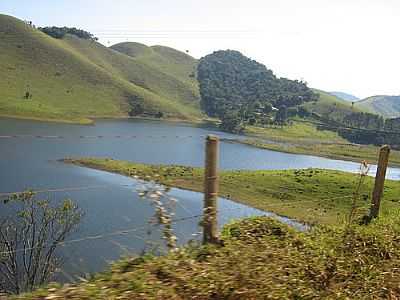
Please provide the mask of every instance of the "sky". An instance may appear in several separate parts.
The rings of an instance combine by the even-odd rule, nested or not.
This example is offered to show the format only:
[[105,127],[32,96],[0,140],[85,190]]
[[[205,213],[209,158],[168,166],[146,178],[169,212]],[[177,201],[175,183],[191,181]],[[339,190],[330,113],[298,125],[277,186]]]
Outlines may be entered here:
[[400,80],[398,75],[400,68],[400,0],[210,0],[56,0],[0,0],[0,13],[31,21],[38,26],[65,26],[78,27],[91,32],[100,38],[100,42],[107,46],[120,42],[130,41],[143,43],[147,45],[165,45],[184,51],[197,58],[222,49],[234,49],[264,64],[278,76],[306,81],[310,87],[331,91],[342,91],[363,98],[374,95],[400,95]]

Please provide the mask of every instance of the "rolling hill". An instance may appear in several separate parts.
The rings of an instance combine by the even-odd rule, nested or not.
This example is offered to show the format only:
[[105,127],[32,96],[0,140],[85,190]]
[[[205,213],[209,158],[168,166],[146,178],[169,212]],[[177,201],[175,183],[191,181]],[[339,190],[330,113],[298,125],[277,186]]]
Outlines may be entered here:
[[[200,108],[199,86],[195,75],[198,61],[185,53],[163,46],[147,46],[142,44],[129,42],[114,45],[109,48],[95,41],[82,39],[72,35],[67,35],[61,39],[55,39],[13,17],[0,14],[0,104],[0,116],[8,116],[33,119],[89,123],[93,118],[110,117],[126,117],[130,115],[156,116],[162,113],[165,117],[190,120],[203,118]],[[378,96],[369,98],[356,103],[353,108],[350,103],[326,92],[315,90],[321,95],[318,101],[305,104],[310,110],[319,114],[342,115],[354,111],[368,111],[382,114],[387,117],[400,116],[400,97]]]
[[111,49],[91,40],[85,40],[69,34],[62,39],[55,39],[13,17],[0,14],[0,98],[0,115],[27,118],[79,122],[90,122],[90,118],[111,117],[126,117],[139,104],[145,115],[154,115],[161,112],[167,117],[185,119],[195,119],[201,117],[199,106],[199,94],[196,80],[192,75],[196,67],[197,60],[184,53],[162,46],[148,47],[144,45],[133,43],[114,45]]
[[347,93],[335,91],[332,92],[328,92],[331,94],[343,100],[351,102],[355,102],[361,99],[353,95]]
[[363,108],[353,107],[351,103],[342,99],[341,99],[336,96],[322,90],[314,89],[314,92],[319,93],[319,97],[318,101],[305,103],[304,106],[306,108],[310,111],[317,114],[325,117],[329,117],[331,119],[339,120],[343,118],[343,116],[347,115],[353,112],[365,111]]
[[375,96],[369,97],[360,101],[355,104],[356,107],[361,109],[368,110],[369,112],[381,115],[386,118],[395,118],[400,117],[400,96],[391,96],[381,95],[379,96]]

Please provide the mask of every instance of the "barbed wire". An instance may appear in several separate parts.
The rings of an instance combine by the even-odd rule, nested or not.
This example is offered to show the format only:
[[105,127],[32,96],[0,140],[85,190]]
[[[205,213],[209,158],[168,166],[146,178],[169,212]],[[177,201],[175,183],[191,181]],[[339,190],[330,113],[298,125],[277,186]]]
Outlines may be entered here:
[[[80,238],[73,239],[66,241],[56,243],[57,246],[63,246],[71,244],[78,243],[91,240],[96,240],[103,239],[115,236],[127,235],[137,231],[147,229],[149,226],[149,224],[142,226],[131,228],[119,230],[104,234],[91,235]],[[23,249],[19,249],[8,251],[1,251],[0,256],[10,254],[23,252],[43,248],[54,245],[54,243],[49,243],[44,245],[38,246],[28,247]],[[197,214],[183,217],[174,219],[172,221],[173,224],[193,219],[199,218],[205,216],[202,212],[201,214]],[[243,210],[243,207],[235,207],[237,208],[218,209],[217,213],[239,210]],[[147,240],[142,237],[135,235],[135,237],[145,241]],[[272,206],[282,205],[283,204],[275,203],[270,205]],[[299,201],[296,203],[304,203],[304,201]],[[290,220],[295,221],[289,218],[287,218]],[[286,203],[289,204],[294,204],[292,203]]]
[[[56,243],[57,246],[63,246],[71,244],[78,243],[86,241],[93,240],[105,239],[110,237],[130,234],[137,231],[147,229],[149,226],[149,224],[142,226],[131,228],[119,230],[104,234],[91,235],[66,241]],[[28,247],[23,249],[19,249],[8,251],[1,251],[0,256],[10,254],[23,252],[43,248],[54,245],[52,242],[48,244],[39,246]],[[171,223],[173,224],[189,220],[199,218],[205,216],[201,212],[200,214],[196,214],[179,218],[173,219]],[[307,202],[316,202],[309,199],[309,201],[299,201],[287,203],[272,203],[267,205],[267,207],[281,206],[297,204],[303,204]],[[216,213],[221,213],[230,211],[243,210],[243,207],[234,207],[236,208],[218,209]],[[137,238],[146,241],[146,239],[137,235],[134,236]],[[288,220],[296,222],[300,224],[302,223],[287,217]]]
[[110,138],[115,139],[140,139],[138,138],[151,139],[180,138],[184,139],[197,138],[206,138],[208,135],[195,135],[197,136],[189,135],[185,136],[173,135],[159,135],[161,136],[149,135],[144,136],[136,135],[84,135],[74,136],[52,135],[0,135],[0,139],[21,139],[25,138],[32,139],[86,139],[106,139]]
[[[38,245],[30,247],[13,250],[0,252],[0,255],[14,254],[27,251],[34,250],[41,248],[42,249],[54,245],[59,246],[63,246],[90,240],[96,240],[103,239],[115,236],[126,235],[131,233],[146,229],[149,227],[149,224],[133,228],[125,229],[120,230],[104,234],[91,235],[84,237],[61,242],[51,243],[39,246]],[[199,213],[198,215],[194,215],[175,219],[171,221],[173,224],[201,217],[204,215]],[[145,240],[145,239],[141,237],[139,238]]]
[[[105,185],[82,186],[74,187],[53,188],[37,190],[31,189],[26,191],[6,192],[0,193],[0,197],[9,197],[23,194],[27,192],[31,192],[37,194],[63,192],[68,192],[88,190],[104,189],[108,188],[123,187],[137,187],[137,184],[132,183],[132,184]],[[273,194],[293,196],[297,198],[310,199],[308,200],[314,202],[318,200],[326,201],[344,198],[350,198],[354,195],[344,195],[327,198],[311,198],[311,196],[305,196],[298,193],[294,193],[285,188],[281,188],[280,190],[276,190],[267,188],[263,188],[263,191],[267,191]],[[228,196],[221,195],[220,197],[225,199],[232,200]],[[276,197],[277,199],[285,201],[286,199]],[[137,180],[146,181],[143,179],[135,179]],[[183,205],[178,200],[179,205]],[[186,208],[182,208],[185,210],[190,211]]]
[[[93,240],[105,239],[110,237],[130,234],[134,232],[148,228],[149,224],[143,226],[127,229],[120,230],[104,234],[91,235],[84,237],[56,243],[57,246],[64,246],[70,244],[79,243],[84,241]],[[302,204],[307,203],[316,202],[316,198],[312,200],[289,202],[277,203],[263,204],[263,209],[267,208],[279,206],[279,207],[292,206],[298,204]],[[38,249],[39,248],[44,248],[55,244],[45,244],[47,245],[36,246],[8,251],[4,251],[0,252],[0,255],[5,255],[9,254],[16,253]],[[105,188],[104,184],[103,186],[78,187],[70,188],[54,189],[42,190],[38,192],[59,191],[66,191],[87,189],[91,188],[92,189]],[[172,223],[176,223],[197,218],[203,217],[205,215],[202,213],[183,217],[172,220]],[[216,213],[221,213],[230,211],[243,210],[243,207],[234,207],[236,208],[218,209]],[[349,198],[354,196],[341,196],[329,198],[319,199],[325,201],[336,199],[343,198]],[[6,194],[11,195],[18,194],[16,193],[3,193],[2,195]],[[143,238],[135,235],[135,237],[147,241]],[[133,185],[128,185],[124,184],[123,186],[135,186]],[[180,204],[182,208],[185,208],[184,205]],[[298,222],[289,218],[287,218],[289,220]],[[190,212],[186,207],[185,211]]]
[[[115,187],[115,185],[95,185],[93,186],[86,186],[74,187],[54,188],[35,190],[33,189],[25,191],[9,192],[0,193],[0,197],[5,197],[23,194],[27,192],[31,192],[37,194],[56,192],[61,192],[78,191],[96,189],[103,189],[108,188]],[[119,187],[134,187],[137,185],[133,184],[120,184]]]

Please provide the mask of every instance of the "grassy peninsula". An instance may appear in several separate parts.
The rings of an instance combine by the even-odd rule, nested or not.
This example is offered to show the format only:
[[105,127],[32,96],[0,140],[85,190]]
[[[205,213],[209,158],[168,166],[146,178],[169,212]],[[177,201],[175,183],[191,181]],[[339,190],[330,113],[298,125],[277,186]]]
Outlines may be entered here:
[[[233,171],[221,171],[220,176],[220,196],[263,210],[270,211],[302,221],[312,223],[336,224],[343,221],[350,207],[352,197],[358,178],[356,174],[337,171],[317,169],[308,169],[304,170],[254,171],[237,170]],[[66,163],[103,170],[130,176],[136,176],[144,180],[153,180],[167,186],[202,192],[203,188],[203,170],[199,168],[169,165],[148,165],[104,158],[81,158],[77,159],[64,159]],[[400,207],[400,182],[388,180],[385,186],[385,194],[382,204],[382,212],[388,212],[394,208]],[[367,177],[362,190],[362,199],[361,206],[366,209],[370,202],[370,196],[373,185],[373,178]]]

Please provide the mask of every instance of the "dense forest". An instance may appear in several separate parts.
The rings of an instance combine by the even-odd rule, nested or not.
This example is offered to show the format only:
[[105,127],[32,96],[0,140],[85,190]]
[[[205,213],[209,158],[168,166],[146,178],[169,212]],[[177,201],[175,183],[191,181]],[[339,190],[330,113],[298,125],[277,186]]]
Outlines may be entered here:
[[305,102],[318,100],[318,96],[304,82],[282,78],[277,78],[272,72],[263,65],[243,55],[239,51],[228,50],[224,51],[217,51],[202,58],[198,66],[198,79],[200,87],[202,109],[210,116],[217,117],[222,120],[222,127],[229,131],[236,131],[240,128],[240,124],[262,122],[270,118],[270,113],[275,110],[274,117],[276,122],[283,122],[288,114],[288,109],[295,107]]
[[61,39],[67,34],[75,35],[76,36],[83,39],[96,41],[99,39],[89,32],[73,27],[74,28],[64,27],[57,27],[53,26],[51,27],[39,27],[38,29],[43,32],[52,37],[57,39]]

